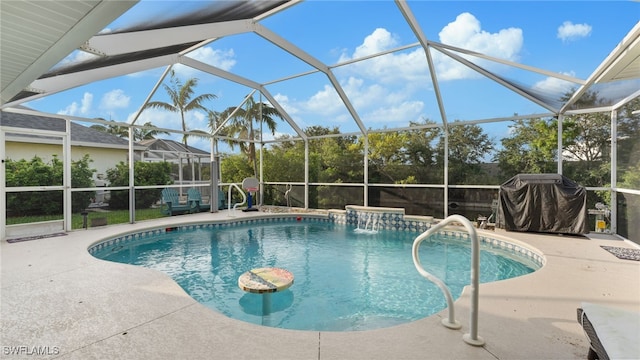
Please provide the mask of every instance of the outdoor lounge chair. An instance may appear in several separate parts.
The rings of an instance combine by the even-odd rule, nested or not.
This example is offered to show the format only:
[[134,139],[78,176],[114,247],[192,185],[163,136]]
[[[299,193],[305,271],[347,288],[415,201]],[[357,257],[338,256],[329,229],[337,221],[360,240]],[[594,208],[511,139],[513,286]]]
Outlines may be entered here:
[[[196,188],[190,188],[187,193],[188,197],[188,202],[194,202],[193,206],[196,212],[201,211],[209,211],[211,207],[211,204],[204,204],[202,198],[200,191]],[[225,196],[223,191],[218,189],[218,210],[224,209],[226,206]]]
[[196,211],[195,204],[194,202],[187,201],[187,203],[183,204],[180,203],[180,197],[178,193],[175,189],[171,188],[166,188],[162,190],[162,205],[161,210],[163,214],[171,216],[174,215],[186,213],[192,213]]
[[590,345],[587,357],[590,360],[601,359],[599,360],[618,359],[640,359],[640,346],[636,338],[640,330],[640,313],[628,311],[621,309],[588,303],[582,303],[582,307],[577,309],[577,318],[578,322],[582,327],[589,341]]

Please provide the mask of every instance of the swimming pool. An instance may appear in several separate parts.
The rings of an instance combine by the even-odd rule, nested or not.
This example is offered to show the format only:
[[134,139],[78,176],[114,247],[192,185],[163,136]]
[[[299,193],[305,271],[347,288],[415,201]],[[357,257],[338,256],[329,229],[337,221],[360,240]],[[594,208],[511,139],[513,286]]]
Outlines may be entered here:
[[[169,275],[193,298],[210,308],[232,318],[257,324],[290,329],[328,331],[348,331],[381,328],[416,320],[433,314],[445,308],[446,302],[439,288],[419,275],[412,262],[411,247],[417,233],[385,230],[374,233],[358,233],[354,227],[304,218],[289,218],[271,222],[236,224],[205,224],[159,229],[100,242],[89,249],[92,254],[101,259],[143,266],[161,271]],[[450,234],[432,237],[421,244],[421,262],[426,269],[446,282],[456,299],[470,280],[470,240]],[[527,257],[518,255],[520,251],[486,239],[482,242],[480,282],[490,282],[519,276],[534,272],[541,265]],[[238,277],[248,270],[261,267],[283,267],[295,275],[294,284],[288,290],[272,294],[272,312],[267,316],[262,315],[262,295],[243,292],[238,286]]]

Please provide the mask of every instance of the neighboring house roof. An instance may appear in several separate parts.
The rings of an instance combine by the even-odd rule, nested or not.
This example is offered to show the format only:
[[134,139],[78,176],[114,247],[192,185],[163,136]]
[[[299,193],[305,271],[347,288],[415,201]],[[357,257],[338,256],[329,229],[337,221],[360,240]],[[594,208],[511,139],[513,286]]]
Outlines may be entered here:
[[210,153],[188,145],[187,146],[177,141],[166,139],[150,139],[148,140],[143,140],[138,142],[138,144],[146,148],[145,155],[145,159],[150,160],[172,160],[181,157],[185,158],[188,154],[200,158],[209,158]]
[[[66,125],[64,119],[35,115],[7,112],[2,111],[0,114],[0,126],[42,130],[59,132],[64,133]],[[77,146],[87,146],[107,148],[128,148],[129,141],[114,135],[100,131],[72,122],[71,123],[71,144]],[[56,140],[54,138],[41,135],[9,133],[8,131],[6,140],[19,141],[21,137],[24,141],[29,138],[46,139]],[[141,146],[135,145],[136,150],[142,150]]]

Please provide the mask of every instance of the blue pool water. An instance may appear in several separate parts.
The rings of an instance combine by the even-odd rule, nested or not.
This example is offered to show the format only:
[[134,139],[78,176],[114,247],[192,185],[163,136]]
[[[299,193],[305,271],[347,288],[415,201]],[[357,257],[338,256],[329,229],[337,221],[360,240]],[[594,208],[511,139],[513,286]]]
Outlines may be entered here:
[[[416,320],[438,312],[446,307],[446,301],[439,288],[419,275],[413,264],[411,252],[413,241],[418,234],[399,231],[380,231],[376,234],[360,233],[350,226],[327,223],[315,223],[302,221],[258,224],[220,228],[181,229],[106,247],[92,254],[98,258],[156,269],[169,275],[195,299],[206,306],[229,317],[252,323],[290,329],[329,331],[348,331],[381,328]],[[438,234],[422,242],[420,250],[421,261],[425,269],[441,279],[448,285],[454,298],[459,298],[464,286],[470,284],[470,240],[447,238]],[[247,293],[238,287],[238,277],[252,268],[279,267],[289,270],[295,277],[294,284],[287,290],[272,294],[272,313],[262,316],[262,295]],[[538,266],[523,259],[516,260],[503,250],[482,244],[480,282],[490,282],[520,276],[533,272]]]

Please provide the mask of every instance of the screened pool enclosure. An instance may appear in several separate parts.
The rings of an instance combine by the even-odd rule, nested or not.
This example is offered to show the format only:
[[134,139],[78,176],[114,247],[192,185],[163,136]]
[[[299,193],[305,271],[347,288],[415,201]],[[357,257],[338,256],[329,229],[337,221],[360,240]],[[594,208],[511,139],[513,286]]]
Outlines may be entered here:
[[559,173],[587,188],[588,229],[613,233],[640,244],[640,27],[638,2],[545,3],[547,16],[532,21],[530,13],[540,5],[535,2],[456,2],[404,1],[223,1],[172,2],[132,1],[9,2],[0,2],[2,21],[2,112],[0,132],[2,154],[0,224],[3,239],[27,235],[35,223],[51,232],[76,230],[86,226],[134,222],[160,216],[161,191],[170,186],[186,196],[188,188],[199,188],[205,202],[214,200],[219,188],[231,204],[242,199],[237,189],[247,176],[260,179],[257,205],[314,209],[343,209],[347,205],[405,208],[406,214],[432,216],[438,220],[457,213],[472,219],[494,217],[500,185],[517,174]]

